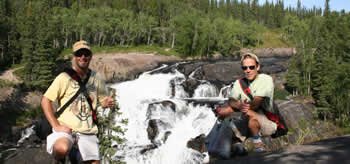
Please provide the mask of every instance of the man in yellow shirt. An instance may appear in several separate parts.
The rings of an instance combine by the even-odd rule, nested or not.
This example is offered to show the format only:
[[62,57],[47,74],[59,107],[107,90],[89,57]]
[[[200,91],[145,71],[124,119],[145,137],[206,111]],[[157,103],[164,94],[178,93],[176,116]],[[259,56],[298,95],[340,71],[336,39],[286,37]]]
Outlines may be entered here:
[[57,109],[58,112],[62,106],[76,94],[80,87],[78,82],[70,77],[71,76],[64,72],[58,75],[43,96],[41,103],[42,108],[48,121],[52,127],[53,133],[47,137],[47,150],[50,154],[54,155],[57,160],[62,160],[69,152],[74,142],[72,135],[76,136],[77,142],[83,161],[94,164],[99,163],[100,158],[99,151],[98,139],[96,135],[98,131],[97,125],[93,122],[92,112],[96,110],[98,100],[103,108],[107,107],[112,108],[115,104],[112,93],[108,97],[105,82],[99,73],[89,69],[89,65],[92,58],[92,52],[86,41],[78,41],[73,45],[72,68],[82,80],[86,79],[89,72],[90,76],[85,86],[87,90],[88,96],[91,100],[92,110],[87,98],[82,91],[57,119],[55,116],[51,102],[58,101],[60,108]]
[[236,80],[233,87],[231,97],[227,107],[219,108],[218,114],[221,116],[225,116],[235,111],[239,111],[245,113],[246,116],[248,116],[248,126],[253,136],[253,143],[255,143],[255,151],[259,152],[264,150],[264,146],[260,138],[260,135],[265,136],[269,136],[275,133],[277,129],[277,124],[271,121],[265,116],[264,111],[273,111],[273,97],[274,89],[273,80],[271,76],[264,74],[259,74],[260,66],[260,62],[258,58],[255,54],[247,53],[242,56],[241,63],[244,74],[249,86],[253,100],[252,100],[245,94],[240,85],[239,80]]

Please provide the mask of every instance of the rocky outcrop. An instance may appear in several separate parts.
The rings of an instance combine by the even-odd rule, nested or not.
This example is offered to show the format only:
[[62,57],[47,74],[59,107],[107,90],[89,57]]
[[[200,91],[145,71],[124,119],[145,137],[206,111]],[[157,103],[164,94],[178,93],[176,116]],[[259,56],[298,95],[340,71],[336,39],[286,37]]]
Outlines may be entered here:
[[161,102],[160,102],[149,104],[148,109],[146,115],[148,120],[148,125],[147,129],[148,137],[152,144],[158,145],[158,144],[166,142],[166,141],[168,137],[171,133],[170,131],[166,131],[167,128],[160,128],[163,127],[171,127],[170,122],[166,122],[165,120],[170,121],[174,121],[175,116],[169,119],[163,118],[163,117],[167,115],[162,113],[170,113],[168,112],[175,114],[176,106],[173,102],[169,101],[163,101]]
[[[191,95],[193,94],[193,90],[199,85],[204,82],[202,80],[208,81],[213,84],[218,88],[221,88],[232,83],[232,82],[241,77],[243,77],[243,72],[240,65],[240,61],[234,60],[219,60],[215,61],[200,61],[196,62],[194,61],[186,63],[179,64],[177,68],[181,72],[186,76],[189,77],[183,84],[185,90]],[[284,78],[283,74],[287,68],[287,63],[289,58],[260,58],[262,64],[260,71],[262,73],[268,74],[272,76],[277,87],[282,87],[284,82],[283,80]]]
[[95,54],[92,61],[91,60],[90,68],[93,69],[102,74],[106,81],[111,83],[135,79],[137,75],[145,71],[151,70],[159,66],[161,62],[165,62],[180,61],[181,59],[177,57],[173,56],[169,56],[159,55],[152,53],[139,53],[133,52],[135,53],[101,53]]

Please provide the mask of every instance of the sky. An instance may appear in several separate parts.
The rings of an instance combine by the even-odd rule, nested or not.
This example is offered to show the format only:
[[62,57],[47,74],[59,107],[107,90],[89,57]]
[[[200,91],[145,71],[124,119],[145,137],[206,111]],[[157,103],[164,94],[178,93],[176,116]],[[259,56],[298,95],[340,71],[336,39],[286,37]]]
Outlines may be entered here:
[[[350,10],[350,0],[330,0],[329,3],[330,9],[333,11],[340,11],[343,9],[347,12],[349,12]],[[320,6],[323,10],[325,4],[325,0],[300,0],[302,6],[304,6],[309,9],[313,8],[313,6],[316,6],[316,8],[320,8]],[[286,7],[291,6],[296,8],[298,0],[284,0],[284,6]],[[259,0],[260,5],[261,4],[265,3],[265,0]],[[274,0],[275,2],[277,1],[275,0]],[[271,1],[273,0],[268,0]]]

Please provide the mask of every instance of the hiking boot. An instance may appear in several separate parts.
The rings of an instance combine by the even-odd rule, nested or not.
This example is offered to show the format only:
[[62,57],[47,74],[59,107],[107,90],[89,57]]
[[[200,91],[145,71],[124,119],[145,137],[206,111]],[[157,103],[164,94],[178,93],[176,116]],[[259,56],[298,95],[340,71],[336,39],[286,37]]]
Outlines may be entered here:
[[264,143],[260,142],[256,143],[255,143],[254,147],[254,149],[255,147],[254,152],[259,152],[257,153],[261,152],[265,152],[264,145]]
[[232,145],[232,151],[233,149],[232,156],[243,156],[248,155],[248,150],[240,144],[236,144]]

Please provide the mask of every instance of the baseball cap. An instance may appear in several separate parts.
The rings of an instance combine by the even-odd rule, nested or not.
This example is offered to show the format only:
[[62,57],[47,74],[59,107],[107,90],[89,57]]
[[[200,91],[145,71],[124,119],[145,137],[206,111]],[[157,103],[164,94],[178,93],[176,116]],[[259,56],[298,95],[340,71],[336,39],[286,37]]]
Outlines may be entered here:
[[249,56],[254,59],[255,59],[256,63],[259,64],[260,63],[259,59],[255,54],[251,53],[246,53],[242,55],[241,62],[241,64],[243,60],[248,56]]
[[91,49],[86,41],[82,40],[75,42],[72,48],[73,52],[74,53],[81,49],[86,49],[90,51],[91,53]]

